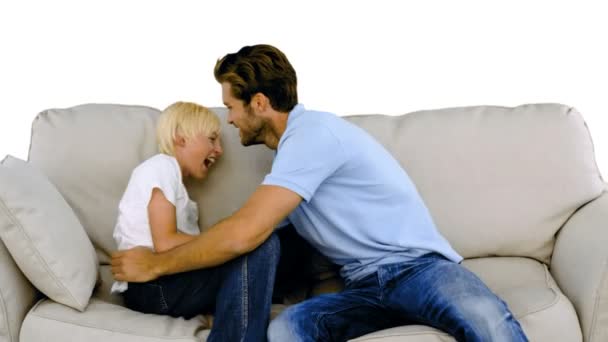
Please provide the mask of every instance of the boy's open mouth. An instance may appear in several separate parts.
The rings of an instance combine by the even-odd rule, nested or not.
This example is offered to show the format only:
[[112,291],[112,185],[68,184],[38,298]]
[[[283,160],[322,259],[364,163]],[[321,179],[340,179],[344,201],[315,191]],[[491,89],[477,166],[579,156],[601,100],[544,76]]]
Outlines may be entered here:
[[216,159],[215,157],[209,157],[205,159],[204,162],[205,167],[208,168],[215,163]]

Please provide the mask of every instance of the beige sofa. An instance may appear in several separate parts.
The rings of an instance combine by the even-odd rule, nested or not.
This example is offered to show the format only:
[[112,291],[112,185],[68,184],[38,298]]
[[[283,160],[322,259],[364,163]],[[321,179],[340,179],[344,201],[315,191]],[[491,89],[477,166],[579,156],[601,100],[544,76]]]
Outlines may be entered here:
[[[422,111],[400,116],[365,115],[346,118],[370,132],[400,161],[413,180],[430,209],[439,228],[465,260],[464,265],[476,273],[509,304],[531,341],[608,341],[608,190],[597,169],[592,142],[583,119],[575,109],[556,104],[531,104],[513,108],[484,106]],[[41,297],[16,265],[4,244],[0,243],[0,342],[69,341],[203,341],[209,330],[201,329],[196,319],[187,320],[137,313],[122,307],[120,297],[108,294],[112,280],[108,265],[109,253],[115,249],[112,233],[119,201],[131,171],[136,165],[156,152],[154,128],[159,111],[150,107],[95,104],[89,104],[66,109],[53,109],[42,112],[33,123],[29,162],[44,172],[71,206],[94,245],[99,261],[100,285],[95,290],[84,313]],[[224,122],[222,136],[225,153],[205,183],[189,185],[190,195],[199,203],[201,227],[206,227],[231,213],[241,205],[269,170],[273,153],[263,146],[241,147],[236,129],[225,125],[225,109],[215,109]],[[433,328],[417,325],[384,330],[360,337],[354,341],[453,341],[450,336]],[[327,291],[327,286],[336,286],[331,281],[319,285],[317,291]]]

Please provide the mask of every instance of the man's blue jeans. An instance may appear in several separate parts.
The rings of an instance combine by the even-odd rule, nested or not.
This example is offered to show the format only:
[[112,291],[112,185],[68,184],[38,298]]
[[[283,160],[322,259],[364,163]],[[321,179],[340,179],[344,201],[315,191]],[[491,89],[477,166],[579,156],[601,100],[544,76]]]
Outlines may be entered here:
[[500,342],[505,341],[527,341],[525,334],[505,303],[489,290],[481,280],[462,266],[446,259],[439,254],[431,253],[409,262],[384,265],[379,268],[377,272],[347,286],[342,292],[315,297],[288,308],[272,321],[268,330],[268,337],[270,342],[325,341],[345,341],[374,331],[407,324],[422,324],[434,327],[450,334],[460,341]]
[[169,315],[176,317],[184,317],[188,319],[199,314],[215,312],[213,327],[207,341],[266,341],[266,337],[276,268],[280,254],[280,243],[275,233],[261,245],[253,251],[217,267],[197,270],[163,277],[147,283],[129,283],[128,290],[123,294],[126,306],[132,309],[146,313]]

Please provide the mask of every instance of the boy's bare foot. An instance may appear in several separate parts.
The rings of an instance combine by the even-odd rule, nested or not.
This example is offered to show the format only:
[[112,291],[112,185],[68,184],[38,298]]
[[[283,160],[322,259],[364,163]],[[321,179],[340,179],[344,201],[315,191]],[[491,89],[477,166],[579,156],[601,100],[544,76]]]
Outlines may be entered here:
[[203,314],[197,316],[200,320],[202,327],[204,327],[206,329],[210,329],[212,328],[214,316],[211,314]]

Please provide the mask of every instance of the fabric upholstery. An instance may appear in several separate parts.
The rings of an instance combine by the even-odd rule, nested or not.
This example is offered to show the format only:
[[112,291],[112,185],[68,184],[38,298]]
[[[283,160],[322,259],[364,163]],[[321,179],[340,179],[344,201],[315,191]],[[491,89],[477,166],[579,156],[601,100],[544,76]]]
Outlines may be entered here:
[[[428,206],[439,228],[458,251],[467,258],[463,264],[472,270],[508,303],[532,341],[581,341],[583,334],[571,298],[581,318],[586,341],[600,341],[606,330],[601,328],[608,309],[603,306],[606,292],[602,269],[605,243],[600,229],[605,220],[594,202],[577,213],[579,207],[599,196],[604,186],[594,159],[592,143],[583,120],[575,109],[557,104],[535,104],[511,108],[482,106],[423,111],[400,116],[363,115],[346,118],[371,133],[390,151],[409,173]],[[42,112],[34,122],[30,161],[44,171],[74,209],[100,255],[101,282],[84,314],[46,299],[39,302],[27,316],[23,326],[22,341],[61,340],[116,341],[191,341],[205,338],[209,330],[201,330],[197,322],[137,313],[123,308],[121,297],[109,294],[110,274],[107,256],[115,247],[111,235],[115,222],[117,205],[134,166],[157,152],[153,129],[159,111],[148,107],[92,104]],[[241,147],[237,129],[226,124],[226,110],[214,108],[221,120],[224,154],[214,166],[206,181],[188,183],[189,195],[199,204],[200,226],[204,229],[238,209],[255,189],[270,169],[273,153],[263,146]],[[425,326],[407,326],[380,331],[355,339],[362,341],[454,341],[448,334]],[[327,278],[314,289],[315,295],[339,290],[342,284],[334,278]],[[558,237],[550,273],[547,267],[553,251],[556,233]],[[279,314],[286,305],[275,305],[273,315]],[[595,275],[587,279],[584,273],[588,270]],[[575,284],[589,280],[596,285]],[[588,257],[594,260],[586,265]]]
[[98,263],[92,244],[74,213],[51,182],[38,170],[28,163],[8,156],[0,166],[0,236],[19,268],[36,288],[55,301],[82,311],[86,306],[90,297],[96,280]]
[[[72,336],[80,336],[88,341],[158,341],[168,339],[190,341],[197,337],[205,336],[209,332],[200,330],[196,318],[188,321],[163,316],[139,314],[120,306],[121,300],[117,295],[109,295],[109,285],[112,281],[108,266],[102,266],[101,271],[102,277],[101,286],[96,291],[87,310],[83,313],[65,307],[47,300],[40,302],[28,315],[24,324],[24,330],[28,330],[21,341],[40,341],[40,336],[48,336],[60,340]],[[466,260],[465,265],[479,276],[500,296],[505,300],[522,325],[530,341],[545,341],[568,342],[581,340],[581,331],[573,307],[555,284],[545,265],[528,258],[495,257]],[[354,340],[372,341],[382,337],[381,341],[454,341],[450,336],[440,331],[424,326],[408,326],[379,331]],[[285,306],[277,305],[272,307],[277,315]]]
[[19,342],[19,333],[23,319],[35,301],[37,292],[20,270],[13,260],[5,246],[0,239],[0,342]]
[[534,104],[511,108],[487,106],[454,108],[416,112],[401,116],[381,117],[369,115],[348,118],[367,130],[386,146],[407,171],[427,204],[440,230],[458,252],[465,258],[489,256],[525,256],[547,263],[552,253],[555,234],[575,210],[601,193],[603,185],[595,160],[592,142],[584,121],[576,109],[556,104]]
[[594,342],[608,341],[608,192],[604,192],[602,196],[584,206],[571,217],[559,233],[556,244],[551,264],[551,270],[559,285],[570,299],[577,310],[580,319],[585,340]]
[[150,107],[96,104],[89,104],[63,109],[50,109],[39,114],[32,125],[32,135],[29,156],[29,161],[45,173],[56,186],[77,215],[93,243],[101,263],[108,263],[110,253],[116,249],[112,235],[118,212],[118,204],[128,182],[129,177],[134,167],[157,152],[155,126],[159,111]]
[[[530,341],[580,341],[582,337],[576,314],[570,302],[561,292],[550,275],[546,266],[536,261],[526,258],[495,257],[465,260],[464,265],[479,276],[491,289],[507,302],[509,307],[520,323]],[[425,326],[416,325],[393,328],[372,333],[353,340],[358,341],[455,341],[452,337],[441,331]]]
[[53,341],[122,342],[147,342],[170,341],[174,342],[189,341],[193,342],[204,340],[208,334],[209,330],[202,330],[196,317],[190,320],[166,316],[142,314],[117,305],[103,302],[97,299],[92,299],[86,311],[82,313],[45,299],[34,306],[24,321],[20,341],[25,342]]
[[200,181],[192,180],[187,185],[189,195],[199,204],[199,225],[202,231],[220,220],[230,215],[241,207],[261,182],[263,178],[270,170],[274,153],[262,145],[243,147],[240,143],[240,138],[237,129],[227,123],[227,111],[223,108],[212,108],[221,120],[221,140],[224,153],[213,166],[205,180]]

